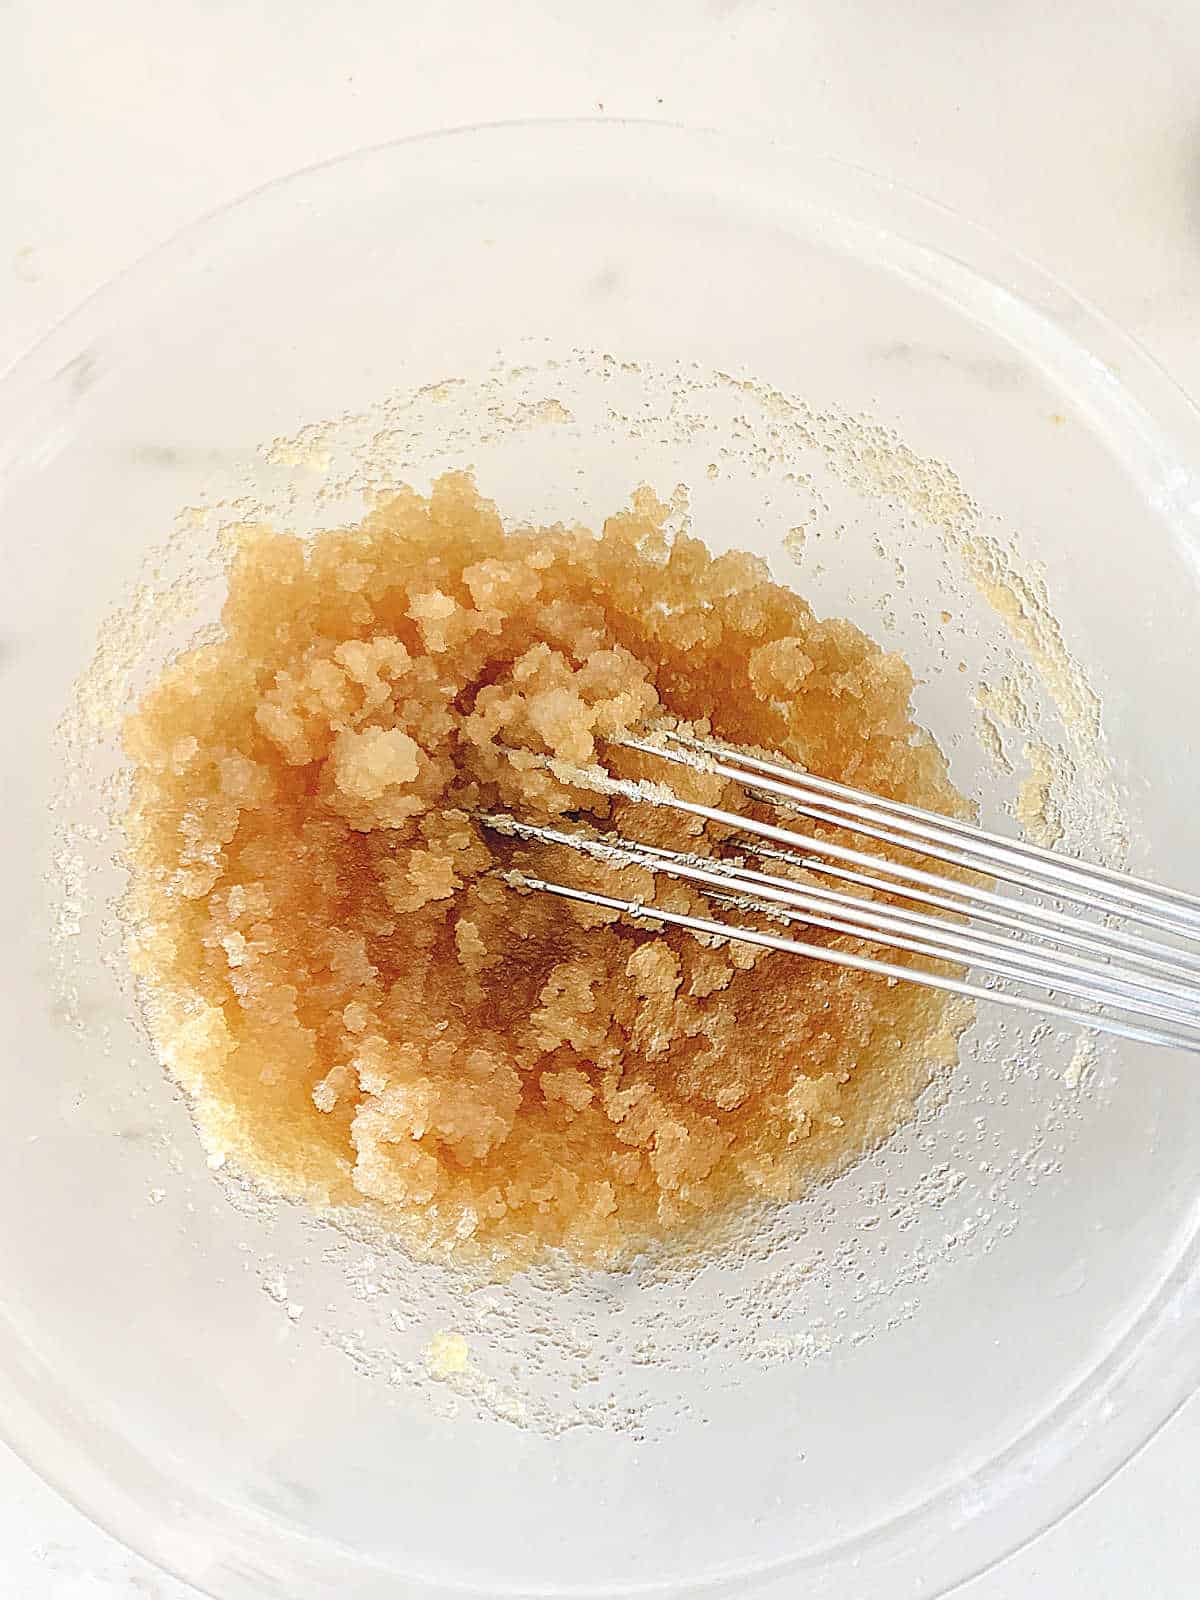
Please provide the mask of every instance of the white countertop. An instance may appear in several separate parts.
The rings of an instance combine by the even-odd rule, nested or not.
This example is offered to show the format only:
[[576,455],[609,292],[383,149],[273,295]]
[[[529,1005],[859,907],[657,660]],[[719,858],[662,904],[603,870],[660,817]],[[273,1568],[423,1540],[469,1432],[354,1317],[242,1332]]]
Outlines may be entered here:
[[[443,125],[547,115],[649,116],[773,135],[836,154],[904,182],[988,225],[1047,266],[1140,338],[1185,387],[1200,395],[1200,6],[1190,0],[850,0],[503,0],[240,0],[106,0],[10,0],[0,8],[0,126],[8,199],[0,214],[0,368],[101,282],[196,216],[277,175],[360,146]],[[1163,1600],[1194,1594],[1200,1543],[1194,1484],[1200,1471],[1200,1406],[1193,1402],[1118,1478],[1047,1537],[962,1593],[966,1600],[1119,1600],[1144,1594]],[[32,1600],[184,1600],[196,1592],[165,1576],[88,1523],[0,1445],[0,1596]]]

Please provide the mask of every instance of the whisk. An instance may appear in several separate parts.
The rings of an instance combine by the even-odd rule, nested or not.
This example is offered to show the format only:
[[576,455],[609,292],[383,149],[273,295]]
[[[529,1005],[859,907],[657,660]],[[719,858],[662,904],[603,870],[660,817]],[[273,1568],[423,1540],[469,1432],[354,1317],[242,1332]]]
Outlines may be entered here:
[[[543,826],[498,814],[481,819],[497,832],[582,853],[614,867],[635,865],[698,887],[727,916],[710,919],[525,873],[512,874],[516,886],[617,912],[638,923],[680,927],[700,936],[737,941],[933,988],[1153,1044],[1200,1052],[1200,898],[811,774],[801,768],[674,730],[645,739],[625,738],[614,743],[670,765],[693,767],[732,781],[783,816],[811,820],[950,869],[949,873],[851,845],[817,832],[707,805],[675,793],[666,783],[622,779],[602,769],[589,780],[606,792],[673,810],[731,830],[716,855],[679,852],[592,829]],[[736,916],[758,913],[774,924],[851,936],[880,948],[930,958],[939,965],[929,969],[739,921]],[[801,880],[769,867],[803,871]]]

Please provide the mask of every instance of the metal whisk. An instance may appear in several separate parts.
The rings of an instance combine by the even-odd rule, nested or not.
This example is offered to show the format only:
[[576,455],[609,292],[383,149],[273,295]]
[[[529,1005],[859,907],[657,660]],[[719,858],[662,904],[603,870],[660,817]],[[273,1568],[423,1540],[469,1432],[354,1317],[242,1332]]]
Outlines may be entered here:
[[[674,810],[732,830],[719,855],[682,853],[593,829],[538,826],[507,816],[486,817],[487,825],[510,836],[580,852],[614,867],[639,866],[695,886],[727,911],[764,914],[771,921],[856,937],[877,946],[933,959],[940,965],[931,970],[726,919],[703,918],[523,873],[513,875],[520,887],[612,910],[637,921],[681,927],[699,935],[739,941],[1059,1019],[1140,1041],[1200,1052],[1200,898],[986,831],[979,827],[812,775],[803,769],[669,730],[652,738],[615,741],[622,748],[731,780],[784,814],[819,822],[950,868],[950,875],[775,822],[687,800],[660,782],[633,781],[600,772],[587,779],[605,792]],[[804,872],[803,880],[761,868],[768,864]]]

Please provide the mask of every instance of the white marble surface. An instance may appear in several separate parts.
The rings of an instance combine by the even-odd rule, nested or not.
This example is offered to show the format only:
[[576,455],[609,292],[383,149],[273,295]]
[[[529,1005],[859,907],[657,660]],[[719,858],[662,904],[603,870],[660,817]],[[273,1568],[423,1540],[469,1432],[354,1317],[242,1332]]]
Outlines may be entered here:
[[[0,136],[7,198],[0,210],[0,367],[110,275],[199,214],[276,175],[358,146],[433,127],[523,116],[568,114],[645,115],[773,134],[829,151],[899,179],[994,227],[1132,330],[1186,387],[1200,394],[1200,12],[1197,0],[858,0],[546,0],[240,0],[7,1],[0,8]],[[1050,1535],[962,1593],[970,1600],[1123,1600],[1143,1593],[1164,1600],[1195,1594],[1200,1542],[1194,1487],[1200,1464],[1200,1405],[1193,1404],[1116,1480]],[[94,1529],[0,1446],[0,1596],[32,1600],[182,1600],[193,1594]]]

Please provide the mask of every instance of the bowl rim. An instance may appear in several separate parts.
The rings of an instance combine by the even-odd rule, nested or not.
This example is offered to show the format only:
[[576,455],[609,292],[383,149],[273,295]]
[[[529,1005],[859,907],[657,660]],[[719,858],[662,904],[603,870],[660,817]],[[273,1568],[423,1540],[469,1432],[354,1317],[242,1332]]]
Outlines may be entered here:
[[[318,177],[416,145],[533,135],[607,143],[630,138],[718,149],[753,166],[784,167],[820,207],[836,201],[843,214],[884,220],[912,250],[906,269],[918,279],[937,262],[941,284],[976,285],[1020,307],[1050,378],[1086,368],[1099,396],[1097,415],[1121,422],[1126,463],[1142,477],[1200,573],[1200,473],[1185,464],[1200,461],[1200,409],[1143,345],[1044,268],[951,208],[854,163],[758,136],[658,119],[591,116],[503,120],[432,130],[357,148],[268,181],[200,216],[93,291],[0,372],[0,486],[16,461],[35,397],[88,345],[90,328],[119,324],[149,287],[186,266],[196,247],[269,195],[297,194]],[[790,1576],[829,1581],[853,1572],[858,1581],[918,1557],[923,1578],[909,1592],[927,1597],[947,1594],[991,1569],[1055,1526],[1098,1491],[1154,1438],[1200,1383],[1200,1201],[1196,1202],[1185,1247],[1153,1297],[1100,1362],[1007,1449],[964,1478],[817,1555],[785,1557],[736,1576],[742,1595],[774,1593]],[[206,1587],[233,1573],[215,1558],[227,1538],[228,1515],[214,1519],[195,1495],[161,1497],[171,1515],[148,1529],[134,1497],[74,1437],[72,1410],[56,1395],[47,1364],[25,1343],[20,1365],[0,1369],[0,1435],[37,1475],[129,1548],[218,1600],[287,1590]],[[268,1578],[271,1554],[291,1550],[306,1574],[321,1577],[323,1543],[239,1511]],[[581,1597],[723,1593],[735,1576],[725,1572],[668,1586],[575,1589]],[[398,1576],[347,1551],[339,1556],[338,1573],[394,1584]],[[129,1465],[158,1477],[158,1469],[123,1449]],[[1,1307],[0,1322],[12,1348],[20,1336]],[[494,1592],[517,1596],[535,1592],[513,1588]]]

